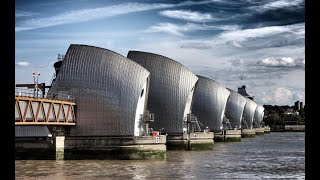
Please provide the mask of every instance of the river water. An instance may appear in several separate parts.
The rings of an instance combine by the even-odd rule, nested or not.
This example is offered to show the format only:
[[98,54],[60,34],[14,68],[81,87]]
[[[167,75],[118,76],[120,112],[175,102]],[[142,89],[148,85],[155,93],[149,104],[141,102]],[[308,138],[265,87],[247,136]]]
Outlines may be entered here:
[[261,135],[254,138],[243,138],[242,142],[226,143],[214,143],[214,150],[206,151],[167,151],[167,156],[166,160],[64,160],[57,161],[53,160],[15,160],[15,173],[16,179],[40,179],[65,180],[69,179],[80,180],[88,180],[92,179],[96,180],[105,179],[185,179],[267,179],[271,178],[282,179],[305,179],[305,132],[272,132],[269,134]]

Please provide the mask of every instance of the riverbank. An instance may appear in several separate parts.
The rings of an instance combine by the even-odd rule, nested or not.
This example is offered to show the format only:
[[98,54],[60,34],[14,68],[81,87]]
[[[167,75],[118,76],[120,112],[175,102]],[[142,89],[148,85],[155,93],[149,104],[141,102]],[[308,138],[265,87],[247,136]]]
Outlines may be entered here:
[[270,131],[273,132],[305,132],[305,125],[279,125],[275,126],[270,126]]

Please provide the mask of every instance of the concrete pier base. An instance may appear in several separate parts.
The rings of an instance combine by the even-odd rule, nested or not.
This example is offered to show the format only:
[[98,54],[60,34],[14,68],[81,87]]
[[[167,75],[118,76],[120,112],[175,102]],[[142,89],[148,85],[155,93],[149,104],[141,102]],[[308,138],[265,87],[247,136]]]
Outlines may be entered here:
[[241,130],[225,130],[225,133],[224,142],[241,142]]
[[255,129],[242,129],[241,132],[241,137],[244,138],[254,138],[256,136]]
[[66,143],[65,150],[65,159],[129,159],[166,159],[166,136],[162,135],[158,136],[144,136],[138,137],[134,136],[130,137],[68,137],[65,139]]
[[255,130],[255,134],[258,135],[264,135],[264,128],[254,128]]
[[15,138],[15,159],[18,160],[40,160],[44,159],[49,160],[55,160],[56,156],[56,149],[54,144],[52,140],[51,139],[41,138],[34,138],[28,137],[30,138]]
[[266,134],[270,133],[270,127],[266,126],[264,128],[264,133]]
[[215,133],[214,136],[214,141],[217,142],[240,142],[241,140],[241,130],[223,130],[219,133]]
[[214,139],[214,133],[210,132],[194,132],[196,133],[184,134],[168,135],[167,137],[167,141],[166,145],[168,150],[212,150],[214,142],[213,137]]
[[285,131],[290,132],[304,132],[305,130],[305,125],[285,125]]
[[214,141],[217,142],[224,142],[224,131],[222,131],[214,133]]
[[16,159],[56,159],[63,160],[74,159],[78,160],[83,159],[166,159],[166,136],[162,135],[160,136],[147,136],[137,137],[133,136],[117,137],[71,137],[57,136],[50,140],[31,138],[28,139],[24,138],[16,139],[15,148],[16,146]]
[[58,136],[56,137],[55,138],[55,144],[54,142],[55,146],[56,158],[54,159],[59,160],[63,160],[64,158],[64,145],[65,137],[63,136]]

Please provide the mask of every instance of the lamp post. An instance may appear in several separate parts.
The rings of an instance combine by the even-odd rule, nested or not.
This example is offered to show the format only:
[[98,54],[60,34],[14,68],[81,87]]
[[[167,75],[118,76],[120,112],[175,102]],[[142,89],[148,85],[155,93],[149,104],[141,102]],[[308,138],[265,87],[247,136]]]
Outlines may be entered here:
[[35,86],[34,93],[34,97],[38,97],[38,79],[40,75],[40,72],[37,73],[33,72],[33,77]]

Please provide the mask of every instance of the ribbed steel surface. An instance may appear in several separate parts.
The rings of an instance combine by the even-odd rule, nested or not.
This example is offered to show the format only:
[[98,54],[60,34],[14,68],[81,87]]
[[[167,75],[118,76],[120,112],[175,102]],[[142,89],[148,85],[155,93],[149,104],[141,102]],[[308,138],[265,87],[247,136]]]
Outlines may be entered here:
[[226,106],[225,114],[226,118],[228,118],[230,123],[232,127],[233,128],[238,127],[236,128],[241,128],[241,122],[245,105],[247,101],[247,99],[235,91],[231,89],[227,88],[229,90],[230,94],[230,95],[227,101]]
[[146,52],[134,51],[129,51],[127,57],[131,59],[146,68],[150,73],[150,83],[148,103],[147,109],[155,114],[155,118],[154,122],[150,125],[154,130],[158,130],[164,127],[163,132],[170,133],[182,133],[183,125],[184,113],[187,102],[189,95],[192,99],[192,94],[195,84],[198,79],[196,75],[195,75],[183,65],[167,57],[156,54]]
[[134,135],[134,126],[137,103],[144,85],[150,73],[145,68],[121,55],[109,50],[97,47],[83,45],[71,44],[66,54],[56,78],[47,96],[59,93],[67,93],[73,95],[77,104],[76,108],[76,127],[72,127],[70,131],[70,135],[82,136],[109,135]]
[[193,100],[192,111],[200,122],[205,126],[208,126],[211,131],[218,132],[221,130],[223,118],[228,97],[229,97],[230,93],[225,87],[221,85],[217,82],[211,79],[202,76],[198,76],[199,80],[196,84]]
[[247,129],[247,128],[251,128],[253,124],[254,114],[257,107],[257,104],[253,101],[247,98],[246,99],[248,100],[245,106],[243,114],[244,120],[248,126],[249,127],[243,126],[242,127],[242,128]]
[[51,134],[47,126],[15,126],[15,137],[48,137],[49,134]]
[[253,128],[254,126],[255,128],[260,127],[261,121],[263,120],[264,112],[264,107],[260,105],[257,105],[257,107],[255,111],[254,118]]

